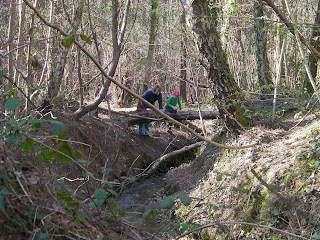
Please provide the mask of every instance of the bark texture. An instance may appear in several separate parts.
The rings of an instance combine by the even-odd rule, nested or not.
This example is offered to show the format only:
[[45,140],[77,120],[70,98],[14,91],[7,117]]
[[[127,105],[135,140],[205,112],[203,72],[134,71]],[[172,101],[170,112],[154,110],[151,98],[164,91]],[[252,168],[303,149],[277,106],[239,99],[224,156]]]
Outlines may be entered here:
[[[312,30],[312,35],[310,41],[311,45],[315,47],[317,51],[320,51],[320,37],[319,39],[320,33],[320,2],[319,0],[318,4],[316,16],[313,29]],[[318,59],[312,54],[310,54],[309,57],[309,66],[311,73],[312,76],[315,80],[317,73],[317,61]],[[306,78],[303,85],[305,89],[306,88],[308,93],[311,94],[314,92],[312,85],[308,79],[308,77],[306,77]]]
[[[247,118],[244,115],[244,109],[235,100],[241,100],[239,94],[240,90],[235,81],[233,76],[230,71],[226,56],[222,48],[222,44],[220,41],[218,33],[214,22],[210,15],[209,9],[206,1],[194,0],[192,3],[190,10],[191,20],[191,25],[197,36],[197,41],[200,51],[204,58],[204,59],[201,63],[206,68],[210,82],[212,83],[212,91],[214,100],[219,103],[218,107],[220,115],[225,121],[226,126],[231,132],[238,133],[240,129],[239,125],[231,118],[229,114],[233,115],[238,121],[244,125],[248,124]],[[226,113],[225,108],[230,112]]]
[[[15,24],[16,8],[16,2],[17,1],[13,0],[11,2],[11,10],[9,26],[8,33],[9,44],[8,45],[8,50],[9,54],[8,55],[9,59],[8,68],[8,74],[9,78],[14,79],[14,61],[13,63],[14,55],[13,49],[14,47],[14,28]],[[5,91],[7,92],[11,89],[12,85],[12,83],[8,81],[6,84]]]
[[180,73],[180,79],[181,77],[180,84],[180,95],[181,99],[183,102],[187,102],[187,69],[187,53],[186,44],[187,40],[186,39],[186,14],[184,10],[181,16],[181,26],[182,30],[181,41],[180,49],[181,47],[180,66],[181,66]]
[[[262,87],[262,93],[270,93],[270,88],[269,90],[268,85],[272,84],[272,80],[271,76],[269,72],[269,62],[267,56],[267,51],[266,47],[267,39],[267,24],[264,20],[260,19],[262,20],[256,20],[255,22],[254,35],[255,36],[257,67],[258,81],[259,87]],[[262,6],[257,0],[254,5],[254,16],[256,19],[260,18],[264,16]]]
[[158,5],[157,0],[151,0],[151,17],[150,26],[149,45],[148,54],[146,67],[145,72],[145,77],[143,85],[143,92],[144,92],[150,87],[150,83],[152,71],[152,64],[154,56],[155,46],[155,42],[157,33],[158,19]]
[[[47,100],[52,101],[58,94],[63,77],[65,68],[67,55],[69,51],[69,48],[62,45],[61,46],[59,56],[54,70],[53,77],[50,82],[48,87]],[[69,29],[67,34],[70,35],[75,34],[81,22],[81,19],[85,0],[80,0],[76,9],[72,23]]]
[[[163,120],[160,115],[154,112],[142,111],[132,115],[126,115],[129,117],[128,122],[128,126],[130,126],[144,122],[153,121]],[[174,119],[179,121],[184,120],[191,120],[200,119],[200,116],[198,111],[180,111],[179,113],[174,116]],[[201,114],[202,119],[215,119],[219,116],[216,112],[212,111],[202,111]]]

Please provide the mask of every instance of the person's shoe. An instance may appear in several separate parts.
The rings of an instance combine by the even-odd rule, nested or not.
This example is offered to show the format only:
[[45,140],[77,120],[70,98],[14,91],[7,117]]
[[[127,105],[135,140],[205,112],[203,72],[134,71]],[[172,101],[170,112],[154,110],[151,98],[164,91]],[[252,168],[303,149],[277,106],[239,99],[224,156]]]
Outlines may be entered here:
[[171,129],[170,128],[167,132],[171,135],[174,135]]
[[144,137],[149,138],[151,137],[148,135],[144,135]]

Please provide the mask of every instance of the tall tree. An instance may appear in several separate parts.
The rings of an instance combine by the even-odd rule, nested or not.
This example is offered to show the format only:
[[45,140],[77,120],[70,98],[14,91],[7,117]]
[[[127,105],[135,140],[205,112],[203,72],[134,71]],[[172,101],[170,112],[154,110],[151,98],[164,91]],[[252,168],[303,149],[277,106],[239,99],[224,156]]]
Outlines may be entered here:
[[[241,124],[248,125],[248,120],[244,115],[244,110],[240,103],[236,102],[241,99],[239,94],[240,90],[235,81],[230,71],[226,56],[222,48],[215,22],[214,21],[208,8],[207,1],[196,0],[189,2],[187,0],[190,17],[191,25],[197,36],[197,41],[200,51],[204,58],[202,63],[208,73],[208,77],[211,83],[212,87],[213,98],[217,103],[220,115],[225,121],[226,127],[230,130],[237,133],[241,128],[233,118],[234,116]],[[214,9],[210,11],[214,13]]]
[[187,65],[187,56],[186,41],[187,43],[186,36],[186,10],[184,7],[183,10],[181,17],[181,29],[182,29],[181,33],[181,38],[180,49],[181,53],[180,58],[180,89],[181,99],[184,101],[182,102],[187,102],[187,84],[186,86],[187,78],[187,69],[186,71]]
[[270,89],[267,87],[272,83],[272,79],[269,70],[269,62],[267,56],[267,50],[266,46],[267,38],[267,23],[261,18],[264,16],[263,11],[262,5],[258,2],[260,1],[255,1],[254,6],[254,16],[256,20],[255,19],[254,26],[254,31],[256,50],[257,71],[259,87],[266,86],[262,88],[262,92],[265,93],[270,93]]
[[[38,62],[38,61],[35,56],[33,58],[35,59],[32,59],[32,42],[34,38],[34,34],[33,29],[34,29],[35,13],[32,13],[30,27],[29,34],[29,38],[28,53],[27,60],[28,58],[28,67],[27,83],[28,83],[30,87],[28,88],[27,89],[27,95],[29,99],[31,95],[31,87],[33,87],[33,77],[31,73],[31,66],[32,61],[31,60]],[[26,101],[26,115],[29,115],[31,108],[30,102],[27,99]],[[35,0],[34,5],[38,8],[39,1],[37,0]],[[26,3],[22,4],[25,5],[25,4]],[[37,67],[39,67],[38,65]]]
[[[318,51],[320,51],[320,27],[320,1],[318,1],[318,4],[314,24],[312,28],[312,32],[310,42],[316,49]],[[311,52],[309,55],[309,65],[311,73],[314,79],[315,77],[316,79],[317,71],[317,60],[318,60]],[[306,89],[309,94],[311,94],[315,91],[314,90],[309,80],[308,82],[307,76],[306,78],[303,85]]]
[[157,0],[151,0],[151,10],[150,27],[149,44],[147,60],[145,71],[145,76],[143,86],[143,92],[147,90],[150,86],[150,83],[152,71],[152,64],[154,56],[155,46],[155,42],[157,34],[158,20],[158,4]]
[[[49,84],[48,89],[47,96],[47,100],[51,101],[56,97],[57,97],[63,78],[67,55],[69,51],[69,47],[67,46],[61,45],[60,50],[59,56],[53,73],[53,76]],[[81,22],[82,14],[85,1],[86,0],[79,0],[71,25],[68,30],[67,33],[71,38],[75,35]]]
[[[112,62],[108,74],[112,78],[114,75],[120,58],[121,50],[123,46],[123,42],[127,24],[127,20],[130,8],[131,1],[129,0],[126,1],[125,9],[122,20],[121,29],[118,36],[118,13],[119,7],[118,0],[112,0],[112,31],[113,53]],[[93,102],[85,106],[81,106],[77,111],[73,113],[73,117],[78,120],[83,116],[89,112],[97,108],[100,103],[102,102],[106,95],[110,86],[111,82],[109,79],[105,79],[102,87],[97,97],[93,101]]]
[[[14,60],[13,62],[14,56],[13,50],[14,46],[14,32],[16,11],[16,2],[17,1],[13,0],[11,2],[11,10],[9,26],[8,33],[8,43],[9,41],[8,48],[8,55],[9,59],[8,70],[8,75],[10,79],[14,79]],[[8,81],[6,85],[6,92],[7,92],[11,89],[12,85],[13,84]]]
[[[24,30],[25,16],[26,4],[21,0],[20,0],[19,5],[19,27],[18,42],[18,46],[20,46],[23,44],[24,38]],[[17,65],[22,66],[23,52],[23,48],[19,48],[17,51],[17,58],[16,56]],[[19,87],[20,85],[21,87],[20,81],[19,83],[20,76],[19,72],[16,71],[15,76],[15,81]]]

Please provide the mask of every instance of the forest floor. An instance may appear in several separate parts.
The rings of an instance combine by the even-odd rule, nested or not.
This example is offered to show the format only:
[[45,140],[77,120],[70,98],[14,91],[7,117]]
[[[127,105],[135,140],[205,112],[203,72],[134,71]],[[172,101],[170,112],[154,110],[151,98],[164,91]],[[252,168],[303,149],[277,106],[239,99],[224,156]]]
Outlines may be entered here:
[[[115,198],[118,203],[116,209],[125,211],[124,220],[127,230],[121,233],[120,229],[109,235],[119,239],[167,239],[171,236],[178,235],[193,227],[217,222],[226,223],[228,228],[220,226],[193,233],[192,237],[199,239],[296,239],[298,235],[305,239],[317,239],[320,235],[320,183],[318,179],[320,164],[319,118],[314,114],[299,117],[293,112],[276,121],[272,127],[264,122],[258,122],[246,132],[236,138],[226,134],[218,120],[205,120],[209,139],[228,145],[246,145],[255,142],[259,144],[254,148],[238,150],[223,150],[207,145],[203,145],[200,152],[196,149],[171,158],[151,177],[134,181],[140,173],[154,161],[165,154],[192,144],[197,141],[192,135],[178,128],[174,129],[175,137],[167,133],[168,124],[163,122],[153,123],[150,128],[150,138],[144,138],[138,135],[137,126],[127,127],[125,117],[113,113],[111,117],[100,112],[98,117],[86,116],[77,123],[61,111],[52,113],[67,126],[66,139],[70,140],[71,146],[87,157],[82,169],[94,174],[95,178],[120,183],[111,189],[121,192]],[[85,199],[84,204],[88,201],[88,188],[83,181],[75,181],[83,177],[83,171],[71,163],[61,163],[53,160],[54,168],[49,168],[48,173],[41,166],[34,168],[34,161],[30,166],[21,168],[21,174],[25,176],[29,199],[33,199],[33,203],[40,203],[55,211],[60,208],[50,192],[45,194],[46,184],[53,179],[64,179],[64,188],[68,185],[73,193]],[[9,156],[15,159],[22,157],[13,150],[6,149],[3,142],[0,146],[2,156]],[[160,206],[162,200],[172,195],[170,206]],[[183,201],[181,196],[187,196],[192,201],[184,206]],[[90,186],[97,185],[97,181],[90,178]],[[106,210],[98,213],[109,215],[110,211]],[[34,177],[38,178],[38,184],[33,183]],[[200,126],[200,121],[193,121],[196,125]],[[48,211],[46,217],[55,213]],[[149,214],[152,209],[158,214]],[[5,233],[0,230],[0,236]],[[17,239],[15,234],[11,239]],[[231,222],[245,222],[240,224]]]
[[[136,215],[130,223],[139,223],[135,225],[162,239],[169,239],[168,230],[165,225],[176,225],[170,229],[175,229],[175,233],[171,232],[171,237],[183,233],[189,227],[218,222],[243,222],[242,226],[234,223],[228,230],[220,227],[205,230],[201,233],[194,235],[194,239],[318,239],[320,235],[320,208],[319,203],[320,183],[318,179],[320,166],[320,144],[318,136],[319,122],[319,117],[315,113],[303,117],[297,110],[277,119],[274,123],[262,122],[236,138],[225,134],[218,120],[206,120],[205,123],[209,138],[228,145],[245,145],[257,142],[257,147],[239,150],[222,150],[208,145],[201,147],[201,153],[189,156],[189,160],[176,167],[170,167],[154,176],[136,184],[123,191],[118,203],[120,208],[124,209],[128,215]],[[159,203],[168,196],[172,196],[174,200],[169,208],[159,209]],[[154,127],[150,130],[157,136],[167,137],[166,129]],[[188,195],[193,201],[188,207],[184,206],[178,198],[182,195]],[[148,209],[157,211],[158,216],[146,219],[141,217]],[[188,139],[193,137],[176,128],[176,136],[183,135]],[[200,122],[196,120],[196,125],[200,126]],[[249,224],[256,224],[255,228]]]

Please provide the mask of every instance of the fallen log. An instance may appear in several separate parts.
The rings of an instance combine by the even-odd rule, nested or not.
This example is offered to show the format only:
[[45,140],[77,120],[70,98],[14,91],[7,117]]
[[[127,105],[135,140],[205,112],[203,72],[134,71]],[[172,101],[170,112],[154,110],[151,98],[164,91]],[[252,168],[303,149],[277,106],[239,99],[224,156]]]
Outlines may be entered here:
[[[144,110],[127,112],[120,112],[111,110],[111,114],[121,115],[127,117],[128,125],[128,126],[132,126],[143,122],[157,121],[166,120],[154,111],[149,112],[149,111]],[[197,111],[192,110],[190,111],[180,111],[175,115],[174,119],[181,121],[182,120],[188,121],[198,119],[200,119],[199,112]],[[217,119],[218,116],[216,112],[212,111],[201,111],[201,115],[203,119]],[[96,109],[104,111],[108,113],[108,109],[101,107],[99,107]],[[170,113],[165,112],[166,114],[170,116]],[[192,125],[190,122],[188,123]]]
[[[128,120],[128,126],[130,126],[144,122],[149,121],[156,121],[163,120],[163,118],[158,114],[154,112],[142,111],[138,111],[134,113],[134,117],[130,117]],[[191,120],[200,119],[199,112],[197,111],[179,111],[174,117],[174,119],[179,121],[184,120]],[[218,116],[216,112],[212,111],[201,111],[201,115],[203,119],[217,119]],[[172,116],[168,112],[167,115]]]
[[201,146],[204,142],[203,141],[201,142],[197,142],[191,145],[187,146],[164,155],[157,159],[148,166],[141,175],[144,177],[147,177],[155,173],[159,167],[163,164],[168,160],[174,156],[181,154],[185,152]]

